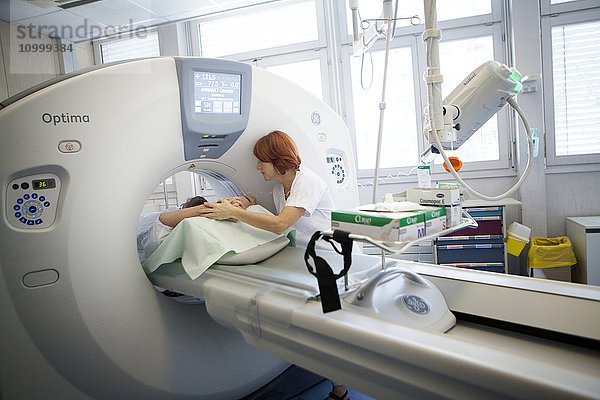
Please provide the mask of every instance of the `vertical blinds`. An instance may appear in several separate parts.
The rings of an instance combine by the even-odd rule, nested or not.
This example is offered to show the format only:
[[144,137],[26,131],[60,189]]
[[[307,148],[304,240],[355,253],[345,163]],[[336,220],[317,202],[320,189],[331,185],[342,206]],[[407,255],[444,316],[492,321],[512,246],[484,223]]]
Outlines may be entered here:
[[565,156],[600,153],[600,21],[556,26],[552,28],[552,48],[555,125],[555,151],[557,156]]
[[102,61],[102,63],[106,63],[136,58],[160,56],[159,41],[157,32],[145,33],[147,34],[130,38],[111,41],[100,45]]

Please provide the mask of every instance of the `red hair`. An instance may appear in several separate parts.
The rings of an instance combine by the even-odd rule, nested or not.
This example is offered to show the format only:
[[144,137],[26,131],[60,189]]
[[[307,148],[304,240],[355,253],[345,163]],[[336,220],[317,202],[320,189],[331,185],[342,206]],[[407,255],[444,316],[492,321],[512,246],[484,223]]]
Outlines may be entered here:
[[299,168],[301,161],[296,145],[292,138],[282,131],[275,130],[257,140],[254,146],[253,153],[260,161],[272,163],[278,172],[282,174],[289,170],[294,170]]

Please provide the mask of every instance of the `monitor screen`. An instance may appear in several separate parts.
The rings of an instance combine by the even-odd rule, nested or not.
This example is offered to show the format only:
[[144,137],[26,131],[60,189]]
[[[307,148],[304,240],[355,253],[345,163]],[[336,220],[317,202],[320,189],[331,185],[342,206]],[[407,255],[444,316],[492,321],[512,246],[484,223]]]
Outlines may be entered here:
[[240,94],[241,74],[232,74],[198,71],[194,71],[194,109],[195,113],[211,114],[240,114]]

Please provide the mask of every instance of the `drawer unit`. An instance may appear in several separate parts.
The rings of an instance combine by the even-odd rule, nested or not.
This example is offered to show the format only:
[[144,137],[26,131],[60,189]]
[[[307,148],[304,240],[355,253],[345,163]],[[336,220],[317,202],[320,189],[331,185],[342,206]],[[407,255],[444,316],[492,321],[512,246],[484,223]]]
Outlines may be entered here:
[[502,273],[506,271],[506,247],[504,241],[504,232],[505,226],[502,206],[493,206],[489,207],[463,207],[477,222],[478,228],[465,228],[438,238],[435,243],[434,253],[436,257],[436,263],[457,267]]
[[474,229],[472,228],[465,228],[449,234],[446,236],[466,236],[489,235],[502,235],[503,231],[502,216],[492,216],[474,217],[473,215],[473,219],[478,222],[478,227]]
[[437,239],[437,246],[446,245],[453,245],[476,244],[503,244],[503,235],[475,235],[473,236],[442,236]]
[[464,245],[437,245],[437,259],[439,264],[464,263],[474,262],[485,263],[504,263],[504,244],[466,244]]
[[469,213],[472,217],[489,217],[493,216],[502,217],[502,207],[473,207],[469,208],[465,208]]

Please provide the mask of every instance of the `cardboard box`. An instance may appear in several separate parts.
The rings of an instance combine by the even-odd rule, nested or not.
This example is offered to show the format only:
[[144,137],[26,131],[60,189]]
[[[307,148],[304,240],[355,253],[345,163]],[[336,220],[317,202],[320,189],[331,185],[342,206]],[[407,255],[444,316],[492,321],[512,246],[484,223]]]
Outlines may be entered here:
[[460,201],[460,190],[455,188],[412,188],[407,190],[407,201],[415,202],[422,205],[437,206],[441,206],[446,208],[446,227],[453,227],[461,223],[462,213],[462,209]]
[[425,220],[425,235],[430,235],[441,232],[446,229],[447,224],[446,213],[446,207],[431,207],[426,210],[420,212],[424,214]]
[[456,226],[460,224],[462,220],[462,208],[460,204],[456,205],[450,206],[445,206],[446,210],[446,225],[448,228]]
[[453,188],[411,188],[406,191],[408,201],[417,203],[422,205],[437,206],[449,206],[460,205],[460,190]]
[[386,242],[403,242],[416,239],[425,235],[425,214],[420,212],[379,212],[357,211],[332,211],[331,217],[332,221],[331,223],[332,229],[338,229],[357,234],[368,236],[375,240]]

